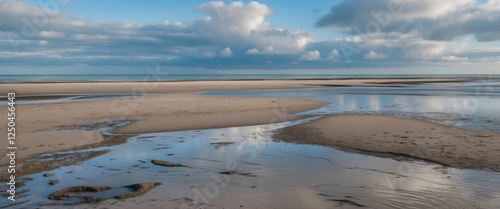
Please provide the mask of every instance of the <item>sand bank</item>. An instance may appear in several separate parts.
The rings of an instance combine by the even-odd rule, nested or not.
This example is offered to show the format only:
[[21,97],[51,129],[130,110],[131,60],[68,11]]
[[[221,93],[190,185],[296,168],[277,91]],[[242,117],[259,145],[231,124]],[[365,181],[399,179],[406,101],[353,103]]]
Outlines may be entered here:
[[433,162],[447,166],[462,168],[481,169],[500,171],[500,133],[468,130],[412,119],[405,119],[379,115],[337,115],[326,117],[307,123],[291,127],[287,127],[276,132],[275,138],[283,141],[301,143],[325,145],[351,151],[359,151],[372,154],[400,158],[411,158]]

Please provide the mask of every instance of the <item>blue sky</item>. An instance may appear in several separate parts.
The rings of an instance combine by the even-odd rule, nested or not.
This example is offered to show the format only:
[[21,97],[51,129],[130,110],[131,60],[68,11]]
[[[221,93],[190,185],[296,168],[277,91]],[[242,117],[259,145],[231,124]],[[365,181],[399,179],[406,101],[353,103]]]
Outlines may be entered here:
[[229,73],[262,72],[285,73],[491,73],[498,73],[500,53],[500,0],[445,0],[441,1],[425,0],[420,1],[404,0],[338,0],[280,1],[276,0],[250,1],[174,1],[62,0],[43,1],[33,0],[20,1],[12,0],[0,0],[0,20],[0,31],[0,74],[25,73],[143,73],[146,67],[159,65],[167,71],[175,73]]
[[[95,21],[105,21],[136,22],[148,24],[162,23],[165,20],[174,21],[193,21],[202,18],[205,14],[194,11],[196,7],[210,1],[202,0],[179,1],[173,0],[160,1],[156,0],[134,1],[106,0],[76,0],[74,2],[61,7],[61,11],[69,13],[77,17]],[[271,8],[279,8],[276,13],[268,18],[269,22],[277,26],[299,28],[303,30],[315,30],[318,32],[324,32],[324,30],[317,30],[314,26],[314,22],[318,20],[324,13],[327,13],[331,6],[340,1],[338,0],[320,0],[298,1],[291,3],[288,1],[275,1],[266,0],[258,2],[265,4]],[[26,1],[34,5],[38,5],[38,0]],[[229,3],[236,2],[226,0],[225,3]],[[252,1],[241,1],[247,3]]]

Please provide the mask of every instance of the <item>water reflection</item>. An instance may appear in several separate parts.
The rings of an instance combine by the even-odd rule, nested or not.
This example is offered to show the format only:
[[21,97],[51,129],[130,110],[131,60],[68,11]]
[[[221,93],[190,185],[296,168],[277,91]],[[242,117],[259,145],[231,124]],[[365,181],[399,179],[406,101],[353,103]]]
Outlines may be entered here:
[[[273,202],[283,198],[284,190],[295,189],[302,192],[289,195],[298,195],[295,201],[309,199],[308,204],[326,205],[333,208],[339,202],[324,200],[329,199],[347,199],[361,205],[377,208],[418,208],[450,206],[455,208],[474,207],[487,208],[491,205],[500,205],[500,175],[496,173],[453,169],[420,162],[401,162],[394,160],[344,152],[323,146],[292,144],[272,141],[269,134],[271,130],[305,121],[297,121],[270,125],[150,134],[140,135],[121,145],[110,147],[110,153],[87,161],[77,166],[63,167],[52,171],[60,182],[57,186],[49,186],[41,173],[27,176],[35,180],[27,183],[24,189],[29,189],[26,199],[30,202],[11,208],[23,208],[51,203],[46,197],[53,192],[69,186],[88,185],[95,185],[117,187],[134,183],[156,181],[164,184],[148,194],[152,196],[159,195],[173,199],[185,197],[191,198],[193,188],[203,191],[204,185],[211,180],[210,174],[225,171],[231,166],[241,172],[250,173],[254,177],[238,176],[231,176],[231,183],[220,191],[219,197],[232,197],[236,201],[242,201],[249,196],[261,196],[262,202]],[[191,166],[191,168],[173,169],[150,164],[151,159],[162,159]],[[235,142],[222,146],[213,146],[220,142]],[[297,208],[308,207],[297,202]]]
[[386,114],[400,117],[417,118],[448,125],[472,129],[500,131],[500,81],[492,81],[488,83],[479,82],[434,84],[400,87],[345,87],[310,89],[268,90],[233,91],[199,92],[203,94],[233,96],[251,96],[311,98],[331,102],[328,106],[308,112],[304,114]]

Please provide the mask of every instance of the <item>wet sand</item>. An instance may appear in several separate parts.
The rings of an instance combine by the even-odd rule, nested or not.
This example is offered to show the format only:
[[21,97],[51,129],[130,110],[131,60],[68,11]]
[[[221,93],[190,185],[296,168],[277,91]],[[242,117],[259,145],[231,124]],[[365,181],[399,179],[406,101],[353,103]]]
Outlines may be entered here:
[[396,158],[399,159],[428,161],[446,166],[469,169],[482,169],[496,171],[500,171],[500,133],[492,132],[467,130],[414,119],[405,119],[380,115],[336,115],[325,117],[311,122],[285,128],[277,131],[274,138],[282,141],[330,146],[346,150]]

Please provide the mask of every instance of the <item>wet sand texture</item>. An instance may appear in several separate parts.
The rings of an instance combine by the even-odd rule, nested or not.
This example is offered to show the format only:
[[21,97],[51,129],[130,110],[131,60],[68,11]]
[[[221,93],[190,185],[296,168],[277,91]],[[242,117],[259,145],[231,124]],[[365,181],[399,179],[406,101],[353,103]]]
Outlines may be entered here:
[[[57,201],[72,199],[77,199],[76,201],[70,202],[65,202],[61,205],[71,205],[91,203],[97,203],[109,199],[104,197],[100,198],[92,197],[85,194],[86,193],[97,193],[105,191],[112,189],[111,187],[103,186],[75,186],[59,190],[51,194],[49,197],[50,200],[59,200]],[[158,186],[162,183],[151,182],[147,182],[143,183],[129,185],[124,187],[132,189],[134,191],[127,193],[111,197],[117,199],[125,199],[139,196],[144,194]]]
[[181,165],[183,164],[173,163],[168,161],[160,160],[152,160],[151,162],[156,165],[168,167],[187,167],[189,166]]
[[324,145],[351,151],[361,152],[390,157],[422,160],[458,168],[481,169],[500,171],[500,134],[493,132],[467,130],[414,119],[405,119],[380,115],[336,115],[325,117],[311,122],[278,130],[275,134],[275,139],[289,142]]

